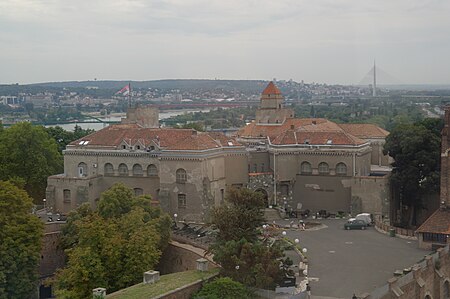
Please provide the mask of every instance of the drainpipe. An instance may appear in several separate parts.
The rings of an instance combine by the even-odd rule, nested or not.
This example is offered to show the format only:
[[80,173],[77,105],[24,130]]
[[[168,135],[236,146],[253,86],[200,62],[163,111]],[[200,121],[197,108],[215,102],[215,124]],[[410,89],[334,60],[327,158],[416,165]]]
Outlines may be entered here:
[[356,153],[353,153],[353,175],[355,178],[356,174]]
[[277,190],[276,173],[276,155],[274,151],[274,205],[277,205]]

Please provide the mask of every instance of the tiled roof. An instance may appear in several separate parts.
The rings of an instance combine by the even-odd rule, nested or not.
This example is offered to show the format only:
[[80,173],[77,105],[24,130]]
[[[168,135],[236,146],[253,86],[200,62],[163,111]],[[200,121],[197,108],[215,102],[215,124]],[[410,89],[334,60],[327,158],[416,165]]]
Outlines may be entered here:
[[339,124],[340,127],[347,132],[357,137],[366,139],[373,138],[384,138],[389,135],[389,132],[373,124]]
[[[111,125],[103,129],[82,138],[69,144],[69,147],[117,147],[124,141],[128,144],[133,145],[139,142],[145,146],[149,145],[153,142],[164,149],[171,150],[201,150],[233,146],[239,146],[241,145],[232,138],[227,137],[221,133],[204,133],[189,129],[157,128],[144,128],[135,124],[120,124],[116,125]],[[85,143],[81,144],[82,140]]]
[[275,85],[271,80],[267,86],[262,93],[264,95],[270,95],[277,94],[281,94],[281,92]]
[[298,144],[304,144],[307,139],[309,144],[320,145],[330,144],[339,145],[360,145],[365,143],[365,141],[348,133],[335,123],[321,118],[311,118],[299,119],[291,118],[293,119],[287,119],[282,125],[262,125],[254,122],[246,126],[237,132],[237,136],[245,138],[264,138],[269,137],[272,143],[277,145]]
[[326,131],[335,130],[342,131],[342,129],[335,124],[324,119],[318,118],[312,119],[314,118],[299,119],[291,118],[286,120],[283,124],[277,125],[257,124],[255,121],[242,128],[237,132],[237,136],[242,137],[252,138],[267,137],[275,137],[290,129],[298,130],[299,128],[304,127],[310,130],[328,130]]
[[420,233],[433,233],[446,234],[450,234],[450,208],[444,209],[440,208],[431,215],[416,231]]

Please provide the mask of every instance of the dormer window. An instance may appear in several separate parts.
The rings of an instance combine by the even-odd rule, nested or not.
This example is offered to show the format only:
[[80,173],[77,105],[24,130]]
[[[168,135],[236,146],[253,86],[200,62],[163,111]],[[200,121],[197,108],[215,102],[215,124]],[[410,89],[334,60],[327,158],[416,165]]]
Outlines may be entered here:
[[141,148],[140,144],[139,146],[138,144],[136,147],[137,150],[140,150]]
[[122,145],[122,149],[126,149],[126,145]]

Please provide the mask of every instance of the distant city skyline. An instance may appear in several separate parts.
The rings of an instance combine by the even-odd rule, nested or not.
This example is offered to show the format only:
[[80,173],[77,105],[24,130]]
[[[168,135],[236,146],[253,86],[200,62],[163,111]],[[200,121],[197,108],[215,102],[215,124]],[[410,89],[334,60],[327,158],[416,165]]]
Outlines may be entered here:
[[450,11],[450,2],[435,0],[426,1],[412,0],[389,1],[385,0],[349,1],[315,0],[246,1],[168,0],[149,1],[141,0],[82,0],[76,1],[40,0],[1,0],[0,5],[0,84],[82,80],[145,80],[190,78],[197,79],[278,79],[335,84],[358,84],[371,68],[375,58],[379,67],[398,82],[385,82],[377,75],[377,83],[416,84],[450,84],[450,20],[447,15]]

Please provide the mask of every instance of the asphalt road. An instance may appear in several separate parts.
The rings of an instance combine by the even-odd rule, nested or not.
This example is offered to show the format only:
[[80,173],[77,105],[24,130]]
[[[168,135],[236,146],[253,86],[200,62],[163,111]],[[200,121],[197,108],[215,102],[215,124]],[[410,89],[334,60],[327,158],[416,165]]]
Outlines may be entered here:
[[390,237],[376,231],[372,226],[365,230],[353,230],[347,231],[342,228],[346,220],[329,219],[331,220],[315,220],[328,226],[320,230],[310,231],[287,230],[287,237],[294,239],[299,238],[301,246],[307,248],[307,255],[309,262],[309,276],[312,295],[345,298],[351,298],[354,293],[359,294],[370,292],[376,288],[383,285],[392,277],[395,270],[401,270],[409,267],[421,260],[429,252],[418,248],[417,241],[413,241]]

